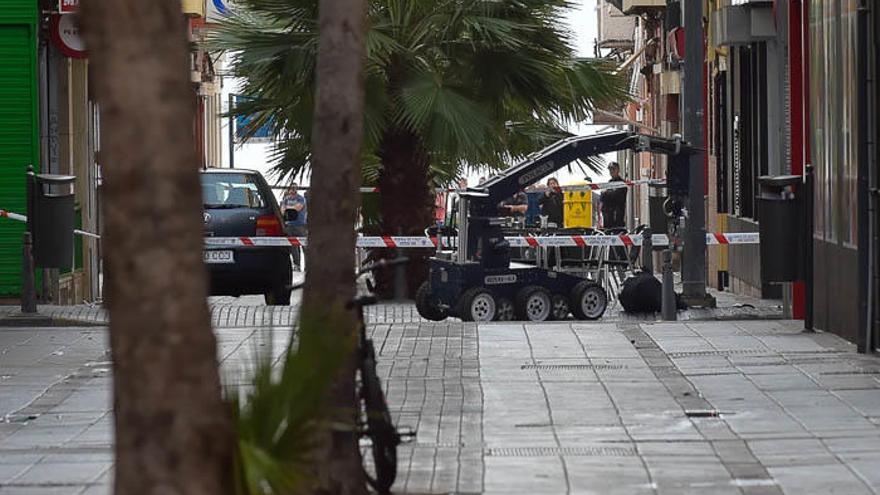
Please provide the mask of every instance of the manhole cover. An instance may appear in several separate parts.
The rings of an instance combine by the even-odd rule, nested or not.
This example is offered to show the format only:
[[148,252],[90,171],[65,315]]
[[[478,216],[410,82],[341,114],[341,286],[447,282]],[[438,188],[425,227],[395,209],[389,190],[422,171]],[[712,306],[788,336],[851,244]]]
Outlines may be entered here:
[[530,364],[528,365],[522,365],[521,370],[555,371],[562,372],[597,370],[617,370],[624,369],[625,365],[613,364],[538,364]]
[[486,456],[499,457],[537,457],[560,456],[585,456],[614,457],[635,456],[635,450],[618,447],[514,447],[512,448],[493,448],[485,450]]

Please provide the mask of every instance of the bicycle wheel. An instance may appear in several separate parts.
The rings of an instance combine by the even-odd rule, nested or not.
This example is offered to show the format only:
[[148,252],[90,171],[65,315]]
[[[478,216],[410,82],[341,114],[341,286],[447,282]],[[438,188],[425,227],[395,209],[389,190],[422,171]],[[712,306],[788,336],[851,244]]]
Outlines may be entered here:
[[364,350],[364,357],[360,366],[360,382],[359,393],[362,421],[366,426],[363,435],[371,440],[367,448],[372,458],[372,463],[364,462],[364,471],[368,482],[373,489],[382,494],[390,493],[390,489],[396,479],[397,469],[397,446],[400,442],[399,436],[393,424],[376,370],[375,357],[372,342],[368,341]]

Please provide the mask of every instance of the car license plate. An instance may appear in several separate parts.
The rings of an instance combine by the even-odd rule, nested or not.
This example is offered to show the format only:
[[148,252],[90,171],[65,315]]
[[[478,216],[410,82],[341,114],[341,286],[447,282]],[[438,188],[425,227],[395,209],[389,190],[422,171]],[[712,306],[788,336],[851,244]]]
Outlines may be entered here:
[[204,253],[204,262],[207,264],[230,264],[235,263],[234,258],[233,250],[206,250]]

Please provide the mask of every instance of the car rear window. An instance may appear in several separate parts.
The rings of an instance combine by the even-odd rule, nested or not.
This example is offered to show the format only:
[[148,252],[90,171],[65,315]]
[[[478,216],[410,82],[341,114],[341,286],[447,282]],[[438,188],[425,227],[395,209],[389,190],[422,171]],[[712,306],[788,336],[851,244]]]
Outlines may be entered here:
[[267,206],[267,202],[261,193],[255,176],[250,174],[230,173],[203,173],[201,177],[204,208],[234,208],[238,207],[249,208],[263,208]]

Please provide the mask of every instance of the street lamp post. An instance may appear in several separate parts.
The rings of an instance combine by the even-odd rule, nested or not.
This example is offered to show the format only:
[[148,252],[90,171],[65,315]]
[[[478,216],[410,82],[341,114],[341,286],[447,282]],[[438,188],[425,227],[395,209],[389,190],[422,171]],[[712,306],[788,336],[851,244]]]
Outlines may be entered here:
[[229,123],[229,128],[228,132],[229,136],[229,164],[230,168],[235,168],[235,117],[232,112],[235,104],[235,95],[230,93],[228,105]]

